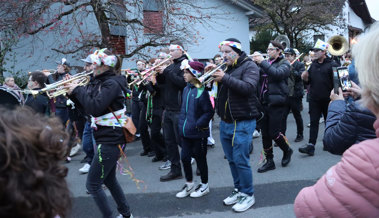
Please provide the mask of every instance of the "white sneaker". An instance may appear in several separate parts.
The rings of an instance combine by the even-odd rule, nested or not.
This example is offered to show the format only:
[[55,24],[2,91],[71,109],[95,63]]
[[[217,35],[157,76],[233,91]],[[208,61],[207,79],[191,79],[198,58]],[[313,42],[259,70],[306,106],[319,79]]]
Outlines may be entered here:
[[209,193],[210,192],[208,184],[209,183],[205,184],[201,183],[196,187],[195,191],[190,194],[190,197],[196,198],[201,197]]
[[239,199],[240,194],[237,189],[234,189],[231,195],[230,195],[226,198],[223,200],[224,205],[228,205],[226,206],[232,205],[238,202],[238,197]]
[[195,161],[195,159],[191,157],[191,165],[193,165]]
[[159,170],[166,170],[171,169],[171,161],[169,160],[167,160],[164,164],[159,167]]
[[188,183],[186,182],[181,191],[176,194],[177,199],[178,198],[182,198],[186,197],[191,194],[194,190],[194,183]]
[[79,169],[79,173],[80,171],[83,175],[84,174],[88,173],[90,168],[90,164],[86,163],[83,167]]
[[[121,214],[120,214],[115,218],[123,218],[125,217]],[[133,218],[133,216],[134,215],[130,214],[129,218]]]
[[77,145],[71,148],[70,155],[69,156],[71,157],[77,154],[79,151],[81,147],[80,144],[75,144]]
[[252,206],[255,204],[255,199],[254,195],[250,196],[244,193],[241,193],[239,197],[239,201],[231,208],[236,212],[243,212],[247,210]]
[[253,138],[257,138],[260,137],[261,134],[260,131],[254,130],[253,134]]

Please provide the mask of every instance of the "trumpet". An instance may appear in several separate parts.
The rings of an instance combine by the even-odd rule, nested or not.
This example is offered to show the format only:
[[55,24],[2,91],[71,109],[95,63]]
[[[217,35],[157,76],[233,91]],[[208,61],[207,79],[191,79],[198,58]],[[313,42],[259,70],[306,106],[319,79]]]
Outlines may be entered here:
[[51,84],[46,84],[46,87],[38,90],[22,90],[21,92],[28,94],[32,94],[34,96],[41,94],[45,92],[50,99],[62,95],[66,95],[68,90],[67,89],[64,85],[68,84],[74,81],[78,80],[78,84],[79,86],[83,86],[87,85],[90,80],[88,76],[94,73],[93,72],[93,71],[89,72],[84,72],[77,74],[66,80],[62,80]]
[[214,69],[207,72],[203,75],[198,78],[194,78],[189,82],[197,88],[201,88],[204,85],[208,84],[214,80],[214,78],[212,76],[213,74],[226,64],[226,62],[223,62],[214,68]]
[[146,81],[147,78],[151,77],[151,76],[156,74],[157,72],[155,71],[151,73],[150,72],[157,68],[159,66],[160,66],[171,59],[171,56],[169,55],[168,54],[167,58],[162,61],[156,65],[152,66],[151,68],[147,69],[140,73],[141,78],[136,79],[128,84],[129,87],[134,84],[138,85],[138,86],[142,83]]

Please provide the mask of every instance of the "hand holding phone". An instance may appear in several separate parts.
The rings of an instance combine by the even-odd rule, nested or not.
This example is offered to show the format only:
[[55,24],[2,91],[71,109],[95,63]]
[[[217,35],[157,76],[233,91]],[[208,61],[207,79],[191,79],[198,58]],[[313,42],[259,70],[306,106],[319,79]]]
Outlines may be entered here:
[[351,80],[350,80],[348,71],[347,67],[338,67],[337,70],[338,75],[340,84],[340,88],[341,87],[343,92],[349,91],[347,90],[352,87],[352,85]]

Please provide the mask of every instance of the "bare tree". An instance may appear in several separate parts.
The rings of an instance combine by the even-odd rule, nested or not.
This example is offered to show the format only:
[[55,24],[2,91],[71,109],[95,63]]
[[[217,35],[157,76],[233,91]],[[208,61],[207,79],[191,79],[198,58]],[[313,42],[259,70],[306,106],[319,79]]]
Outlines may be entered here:
[[296,47],[299,46],[305,33],[311,30],[315,32],[319,32],[323,30],[330,30],[330,25],[343,27],[343,19],[341,15],[343,6],[346,1],[344,0],[250,0],[255,4],[263,9],[268,16],[261,18],[257,18],[250,21],[255,24],[256,29],[262,30],[267,29],[275,30],[277,33],[287,35],[292,45]]
[[[126,58],[139,54],[146,54],[150,48],[165,45],[174,39],[184,41],[182,42],[197,40],[198,32],[192,27],[196,24],[208,25],[212,15],[213,19],[216,15],[212,13],[212,8],[204,8],[199,0],[64,0],[60,1],[54,0],[0,0],[0,33],[12,28],[17,38],[28,37],[32,36],[37,39],[43,40],[43,34],[54,33],[56,37],[52,50],[62,54],[75,54],[79,52],[87,52],[94,47],[99,48],[103,47],[114,48],[114,39],[118,37],[131,45],[121,57]],[[94,29],[89,27],[89,22],[93,24]],[[153,18],[148,18],[153,14]]]

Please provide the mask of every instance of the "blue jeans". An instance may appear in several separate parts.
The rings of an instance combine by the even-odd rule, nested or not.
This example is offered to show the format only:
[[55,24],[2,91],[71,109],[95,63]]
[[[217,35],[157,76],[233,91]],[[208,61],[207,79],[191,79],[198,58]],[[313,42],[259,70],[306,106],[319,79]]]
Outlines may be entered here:
[[88,163],[91,164],[94,154],[95,144],[95,140],[93,136],[93,130],[90,125],[91,125],[90,122],[86,122],[84,128],[82,140],[83,149],[86,154]]
[[250,145],[252,141],[252,135],[256,126],[256,119],[250,120],[236,121],[233,123],[227,123],[223,121],[220,122],[220,138],[225,155],[229,163],[234,183],[234,187],[241,192],[251,196],[254,192],[253,183],[253,177],[251,167],[249,161],[250,160],[249,151]]

